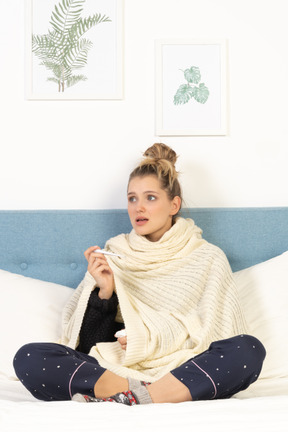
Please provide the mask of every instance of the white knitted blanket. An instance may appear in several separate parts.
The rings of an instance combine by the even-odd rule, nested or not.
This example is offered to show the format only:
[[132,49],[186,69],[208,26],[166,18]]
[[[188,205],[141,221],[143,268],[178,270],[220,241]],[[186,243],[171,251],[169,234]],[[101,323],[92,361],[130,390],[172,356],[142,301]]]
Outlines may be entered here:
[[[207,349],[211,342],[245,332],[246,326],[237,297],[237,293],[228,261],[221,250],[202,239],[200,230],[191,219],[178,218],[174,226],[157,242],[150,242],[144,237],[137,235],[133,229],[130,234],[123,234],[108,241],[105,249],[124,255],[124,259],[108,258],[114,273],[116,287],[121,313],[127,333],[127,351],[121,350],[119,343],[100,343],[91,349],[90,354],[96,358],[102,366],[122,376],[154,381],[189,359]],[[66,308],[64,315],[64,335],[62,342],[75,348],[88,299],[93,286],[86,281]]]

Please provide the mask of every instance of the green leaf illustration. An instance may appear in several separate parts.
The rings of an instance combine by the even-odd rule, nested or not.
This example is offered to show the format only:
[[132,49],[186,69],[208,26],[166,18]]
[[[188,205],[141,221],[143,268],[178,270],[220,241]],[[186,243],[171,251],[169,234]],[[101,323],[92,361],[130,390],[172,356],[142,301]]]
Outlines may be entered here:
[[67,80],[67,87],[71,87],[81,81],[86,81],[87,79],[88,78],[83,75],[74,75],[70,77]]
[[174,97],[174,103],[175,105],[184,104],[188,102],[193,96],[194,90],[191,86],[187,84],[182,84],[178,89]]
[[199,67],[193,66],[183,71],[184,75],[185,80],[186,79],[187,83],[180,86],[174,96],[174,100],[173,101],[174,105],[186,104],[193,98],[199,103],[204,104],[207,102],[210,93],[208,87],[203,83],[198,84],[201,79],[201,75]]
[[98,24],[111,21],[109,18],[104,15],[98,14],[96,14],[85,19],[79,18],[76,23],[73,24],[69,30],[68,34],[69,36],[69,40],[72,41],[79,39],[82,35],[88,31],[93,27]]
[[81,39],[81,40],[75,42],[75,45],[68,48],[66,52],[65,58],[63,62],[64,63],[66,67],[70,67],[72,69],[78,69],[84,67],[87,62],[88,52],[93,45],[94,44],[90,41],[85,39]]
[[194,97],[196,101],[200,103],[204,103],[208,101],[207,100],[209,96],[209,91],[207,87],[206,87],[204,83],[199,84],[199,87],[195,87],[195,92]]
[[186,69],[184,72],[184,76],[188,83],[198,84],[199,83],[201,79],[201,75],[200,71],[198,67],[193,67],[193,65],[190,69]]
[[209,94],[209,90],[205,85],[204,83],[201,83],[199,86],[194,88],[195,92],[194,93],[194,97],[196,101],[202,104],[206,103],[207,99],[208,101]]
[[83,6],[86,0],[63,0],[59,4],[54,6],[54,10],[51,15],[51,20],[50,22],[55,32],[65,35],[73,25],[80,17],[83,10]]
[[57,83],[58,87],[58,91],[64,91],[65,87],[71,87],[79,82],[88,79],[83,75],[74,75],[73,70],[82,68],[87,64],[89,51],[92,47],[93,43],[87,39],[81,37],[93,27],[101,23],[112,21],[106,16],[98,13],[85,18],[80,17],[86,0],[61,0],[53,9],[50,22],[52,30],[49,29],[47,34],[41,35],[32,35],[32,51],[42,62],[39,64],[53,73],[53,77],[49,77],[48,81]]

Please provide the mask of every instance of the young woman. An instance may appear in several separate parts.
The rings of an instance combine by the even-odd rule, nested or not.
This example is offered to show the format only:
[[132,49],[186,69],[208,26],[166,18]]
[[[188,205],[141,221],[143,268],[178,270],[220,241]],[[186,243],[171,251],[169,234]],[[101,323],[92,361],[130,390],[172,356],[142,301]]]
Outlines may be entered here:
[[[203,239],[200,230],[191,219],[185,219],[178,216],[182,200],[181,191],[175,166],[177,157],[174,151],[163,144],[155,144],[144,153],[144,159],[131,174],[128,183],[128,211],[133,229],[129,234],[122,234],[107,241],[105,250],[116,255],[104,255],[98,246],[92,246],[84,253],[88,263],[88,271],[64,310],[61,344],[36,343],[26,345],[19,350],[14,359],[14,365],[17,376],[35,397],[42,400],[73,400],[87,402],[102,402],[107,401],[127,404],[175,402],[228,398],[247,387],[258,378],[265,355],[265,349],[257,339],[246,334],[246,325],[239,303],[229,264],[223,252]],[[125,328],[126,335],[114,338],[115,331]]]

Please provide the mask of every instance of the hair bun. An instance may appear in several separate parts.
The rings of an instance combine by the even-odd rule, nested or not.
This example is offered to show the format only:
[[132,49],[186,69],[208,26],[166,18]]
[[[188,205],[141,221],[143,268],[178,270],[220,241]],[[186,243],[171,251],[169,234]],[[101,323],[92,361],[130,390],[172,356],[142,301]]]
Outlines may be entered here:
[[162,159],[169,161],[173,166],[175,166],[177,159],[177,155],[173,149],[172,149],[168,146],[162,143],[156,143],[150,147],[145,151],[144,155],[145,157],[157,160]]
[[[129,183],[133,178],[138,177],[150,176],[151,175],[157,177],[160,183],[161,188],[167,193],[169,199],[173,200],[176,196],[180,197],[182,203],[182,196],[181,187],[178,178],[178,173],[176,170],[175,166],[177,159],[177,155],[173,149],[162,143],[156,143],[149,148],[143,153],[144,158],[131,173],[129,179]],[[177,215],[173,215],[174,219]]]

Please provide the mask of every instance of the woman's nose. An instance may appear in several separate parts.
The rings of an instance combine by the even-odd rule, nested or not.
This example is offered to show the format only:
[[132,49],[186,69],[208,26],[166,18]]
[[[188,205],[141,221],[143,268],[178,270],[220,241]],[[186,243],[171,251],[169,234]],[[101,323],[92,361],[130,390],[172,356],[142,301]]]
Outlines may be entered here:
[[142,200],[138,200],[136,208],[137,212],[143,212],[145,209],[144,204]]

